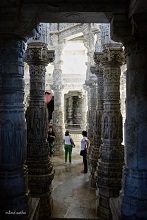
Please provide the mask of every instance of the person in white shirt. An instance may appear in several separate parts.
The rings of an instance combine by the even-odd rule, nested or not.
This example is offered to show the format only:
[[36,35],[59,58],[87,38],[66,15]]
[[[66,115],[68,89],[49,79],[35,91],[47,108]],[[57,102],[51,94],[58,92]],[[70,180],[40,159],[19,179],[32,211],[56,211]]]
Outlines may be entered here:
[[71,136],[72,135],[70,135],[68,130],[66,130],[65,135],[63,138],[64,143],[65,155],[65,165],[67,162],[67,157],[69,153],[69,162],[71,165],[71,159],[72,151],[72,147],[75,147],[74,141],[73,140]]
[[82,131],[82,134],[83,138],[81,140],[81,151],[80,155],[84,157],[83,158],[84,170],[82,170],[82,173],[87,173],[88,171],[87,156],[87,149],[89,149],[90,145],[90,141],[87,137],[87,131]]

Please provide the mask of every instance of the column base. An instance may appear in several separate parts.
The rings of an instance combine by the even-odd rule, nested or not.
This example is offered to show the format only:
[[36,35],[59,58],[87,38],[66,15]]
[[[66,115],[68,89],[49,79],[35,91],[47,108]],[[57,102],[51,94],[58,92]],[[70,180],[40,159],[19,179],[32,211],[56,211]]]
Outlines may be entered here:
[[94,175],[90,175],[89,180],[90,187],[95,188],[96,188],[96,179],[92,176]]
[[52,193],[47,193],[43,195],[41,195],[40,200],[39,216],[39,220],[49,219],[52,213],[53,207],[53,200],[51,194]]
[[32,210],[29,217],[29,220],[38,220],[39,218],[39,208],[40,202],[39,204],[40,199],[38,198],[32,198]]
[[110,198],[109,202],[112,215],[112,219],[115,220],[122,220],[122,218],[118,203],[118,198]]
[[96,204],[96,208],[97,216],[99,216],[105,219],[106,220],[111,220],[112,218],[111,210],[109,206],[109,202],[107,197],[100,195],[99,194],[99,189],[97,189],[96,192],[96,199],[97,197]]
[[102,206],[98,206],[96,207],[97,209],[96,208],[97,215],[98,217],[102,217],[102,219],[108,220],[112,220],[112,217],[111,210],[103,207]]
[[54,150],[54,156],[60,156],[64,155],[64,153],[63,146],[61,145],[59,146],[55,145]]
[[119,203],[121,207],[121,211],[122,219],[125,220],[147,220],[147,200],[145,199],[141,199],[127,196],[123,196],[120,192]]

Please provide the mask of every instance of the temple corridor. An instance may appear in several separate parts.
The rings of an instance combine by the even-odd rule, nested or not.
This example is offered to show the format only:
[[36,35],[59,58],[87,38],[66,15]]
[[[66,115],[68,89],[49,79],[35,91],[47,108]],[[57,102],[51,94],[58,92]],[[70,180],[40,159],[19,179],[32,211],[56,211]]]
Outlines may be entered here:
[[[0,220],[23,220],[76,219],[121,220],[147,220],[147,88],[147,0],[93,0],[89,1],[37,0],[0,0],[0,124]],[[73,150],[73,164],[64,166],[64,145],[63,138],[67,128],[72,136],[76,146]],[[80,155],[80,144],[82,131],[87,131],[87,136],[90,141],[90,148],[87,153],[89,171],[86,175],[81,173],[83,164]],[[54,133],[49,136],[54,139],[52,143],[48,144],[48,135],[49,125],[52,125]],[[50,157],[50,150],[54,150],[54,157]],[[71,140],[67,145],[71,148]],[[86,144],[81,144],[84,149]],[[86,162],[86,151],[84,159]]]
[[64,155],[62,156],[54,156],[52,159],[53,165],[55,170],[55,174],[54,178],[52,182],[53,192],[52,191],[53,203],[53,209],[51,217],[57,219],[57,218],[84,219],[95,219],[102,220],[102,219],[97,217],[96,214],[96,207],[95,203],[96,199],[96,191],[95,189],[90,187],[89,180],[89,172],[86,174],[82,174],[81,171],[83,169],[82,158],[79,154],[80,150],[81,149],[77,146],[73,148],[72,157],[72,161],[73,161],[72,165],[65,165],[64,162]]

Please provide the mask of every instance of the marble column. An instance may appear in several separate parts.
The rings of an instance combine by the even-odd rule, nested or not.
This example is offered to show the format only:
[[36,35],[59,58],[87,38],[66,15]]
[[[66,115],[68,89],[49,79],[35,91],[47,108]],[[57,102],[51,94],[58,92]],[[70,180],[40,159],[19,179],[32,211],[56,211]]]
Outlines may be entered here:
[[[126,77],[126,110],[125,133],[125,138],[124,142],[125,148],[125,163],[123,169],[122,184],[122,188],[120,192],[119,201],[119,205],[122,217],[122,219],[127,220],[143,220],[147,219],[147,149],[147,92],[146,88],[147,82],[147,13],[139,13],[132,9],[129,20],[124,16],[114,16],[114,17],[111,23],[111,30],[113,38],[122,42],[125,48],[127,66]],[[142,2],[138,2],[138,8]]]
[[0,215],[1,219],[14,219],[15,214],[20,212],[20,219],[29,215],[29,207],[31,203],[30,193],[28,189],[28,171],[26,163],[26,124],[24,112],[24,107],[23,103],[24,97],[24,63],[23,63],[25,47],[25,43],[24,39],[17,37],[10,38],[6,36],[4,38],[0,37],[0,144],[0,210]]
[[77,96],[73,96],[73,122],[74,126],[81,128],[79,127],[81,127],[81,123],[82,117],[81,118],[82,108],[82,101],[81,96],[82,98],[81,94]]
[[117,45],[111,43],[109,47],[108,46],[103,50],[104,54],[103,55],[102,62],[104,70],[103,74],[104,82],[104,109],[102,117],[102,143],[101,147],[100,158],[98,162],[97,177],[97,188],[99,188],[98,200],[97,209],[97,214],[102,217],[106,219],[111,219],[111,211],[109,205],[109,197],[115,197],[119,195],[119,191],[121,187],[122,169],[124,158],[122,142],[122,118],[120,110],[120,77],[121,71],[120,67],[123,62],[123,51],[120,44],[115,44]]
[[51,37],[51,41],[53,46],[55,49],[55,59],[54,63],[53,80],[53,84],[51,88],[53,89],[54,93],[54,103],[53,122],[53,126],[56,133],[55,144],[54,150],[55,149],[54,155],[63,155],[64,151],[63,150],[63,137],[64,133],[63,132],[65,127],[64,122],[64,102],[63,85],[62,80],[63,82],[62,75],[62,53],[64,45],[64,42],[59,42],[58,35],[59,34],[53,34]]
[[60,80],[61,80],[62,76],[62,70],[60,69],[54,69],[53,75],[54,81],[52,88],[54,91],[54,104],[53,121],[53,126],[56,133],[55,144],[55,150],[54,155],[59,156],[59,155],[63,155],[63,138],[64,118],[63,109],[64,111],[63,104],[64,100],[63,99],[63,87]]
[[94,37],[93,26],[90,24],[84,24],[83,37],[84,35],[84,45],[87,49],[87,59],[86,66],[87,64],[86,76],[85,85],[87,92],[87,102],[88,106],[87,117],[87,126],[88,138],[90,139],[91,143],[92,146],[93,144],[93,116],[94,118],[93,111],[93,107],[95,106],[96,102],[96,96],[92,96],[95,95],[96,90],[95,86],[96,76],[94,76],[91,72],[90,68],[93,63],[93,59],[94,47]]
[[[131,37],[123,41],[125,47],[127,59],[126,88],[126,111],[125,134],[125,165],[123,170],[122,189],[120,193],[120,200],[121,212],[124,219],[136,220],[140,220],[147,219],[147,94],[146,90],[147,80],[147,36],[144,32],[137,38]],[[146,30],[146,24],[143,29]]]
[[97,99],[97,78],[96,76],[91,74],[90,79],[85,83],[89,88],[89,107],[87,115],[88,125],[87,132],[88,130],[88,137],[90,140],[90,145],[91,147],[89,152],[88,153],[88,162],[90,165],[91,155],[94,144],[94,133],[96,118]]
[[31,197],[40,197],[40,202],[39,219],[49,218],[51,214],[52,208],[52,198],[51,193],[52,189],[51,184],[54,177],[54,172],[52,164],[50,159],[48,155],[49,153],[47,138],[48,113],[44,98],[45,90],[45,77],[46,67],[49,62],[53,62],[54,58],[54,51],[48,51],[46,43],[37,42],[28,43],[25,60],[29,64],[30,80],[30,96],[29,105],[26,111],[27,129],[27,162],[29,173],[29,186],[31,193]]
[[67,125],[68,127],[73,126],[73,96],[69,97],[67,99],[66,105],[67,103]]
[[81,124],[81,128],[82,130],[86,130],[87,120],[87,98],[86,91],[83,91],[82,96],[82,111],[81,109],[82,113]]
[[103,70],[101,65],[100,64],[100,60],[103,54],[104,53],[99,52],[95,52],[94,55],[94,57],[95,65],[91,66],[91,72],[97,76],[97,97],[96,95],[97,100],[97,104],[95,112],[94,121],[94,125],[93,136],[94,134],[93,141],[93,147],[91,151],[90,159],[90,163],[91,169],[90,168],[91,173],[90,178],[90,183],[91,187],[96,188],[96,173],[97,163],[99,158],[99,154],[101,143],[101,129],[102,125],[101,123],[102,119],[103,107]]

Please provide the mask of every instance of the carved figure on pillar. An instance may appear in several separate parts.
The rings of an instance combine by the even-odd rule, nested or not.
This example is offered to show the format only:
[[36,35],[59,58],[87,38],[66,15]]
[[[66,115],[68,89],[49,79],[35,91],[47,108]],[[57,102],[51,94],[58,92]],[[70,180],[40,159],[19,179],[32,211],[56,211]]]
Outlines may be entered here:
[[48,218],[51,214],[52,208],[51,183],[54,177],[54,173],[53,166],[49,157],[49,148],[47,140],[48,113],[45,101],[44,102],[45,86],[45,77],[46,67],[49,62],[53,62],[54,58],[54,51],[48,50],[46,44],[42,42],[38,42],[33,39],[32,41],[29,41],[26,53],[25,61],[29,64],[30,78],[30,96],[29,105],[26,111],[27,129],[28,138],[27,139],[28,144],[27,145],[27,161],[29,172],[29,185],[32,197],[40,197],[40,202],[39,219]]

